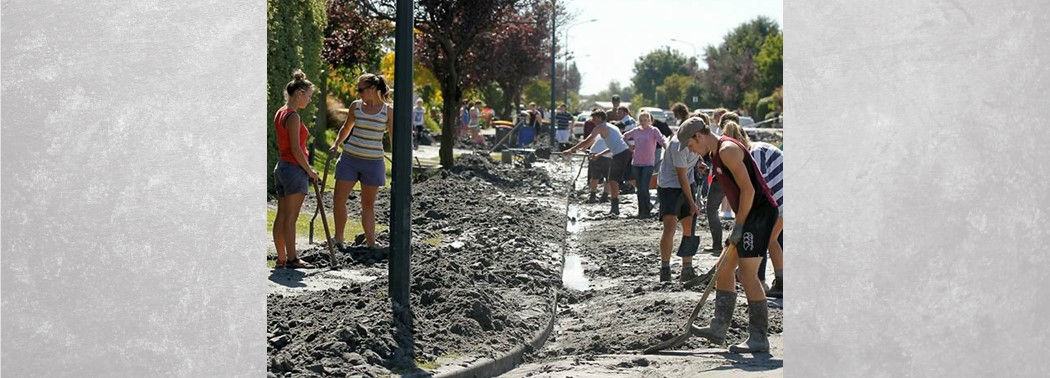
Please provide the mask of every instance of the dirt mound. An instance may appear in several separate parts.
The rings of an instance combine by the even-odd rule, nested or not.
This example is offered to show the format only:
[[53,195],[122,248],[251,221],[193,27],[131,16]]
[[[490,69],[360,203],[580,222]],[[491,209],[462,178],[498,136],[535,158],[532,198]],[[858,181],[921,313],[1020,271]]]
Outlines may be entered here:
[[[468,355],[478,357],[495,357],[532,338],[549,318],[549,301],[560,278],[559,264],[549,242],[564,238],[564,220],[559,211],[527,196],[551,190],[550,178],[543,170],[503,167],[483,157],[465,156],[456,168],[421,176],[413,186],[412,295],[416,361],[431,361],[441,356]],[[373,376],[401,372],[392,360],[397,344],[392,336],[392,317],[386,274],[388,250],[353,247],[337,252],[343,269],[366,269],[381,277],[372,281],[347,284],[340,288],[294,295],[270,294],[267,299],[269,372],[279,375],[356,375]],[[328,250],[317,247],[300,252],[304,260],[326,267]],[[389,193],[383,192],[376,201],[379,209],[389,208]],[[388,245],[389,233],[381,232],[376,236],[380,245]],[[377,212],[378,221],[383,224],[389,214]],[[351,222],[356,211],[351,207]]]

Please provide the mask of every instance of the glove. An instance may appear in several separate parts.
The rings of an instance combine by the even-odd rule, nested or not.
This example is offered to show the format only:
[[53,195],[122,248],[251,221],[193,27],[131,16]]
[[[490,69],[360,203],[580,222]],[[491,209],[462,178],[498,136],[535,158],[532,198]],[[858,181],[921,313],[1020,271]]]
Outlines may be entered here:
[[743,224],[735,224],[731,234],[726,241],[727,246],[731,244],[735,245],[739,245],[742,238],[743,232]]

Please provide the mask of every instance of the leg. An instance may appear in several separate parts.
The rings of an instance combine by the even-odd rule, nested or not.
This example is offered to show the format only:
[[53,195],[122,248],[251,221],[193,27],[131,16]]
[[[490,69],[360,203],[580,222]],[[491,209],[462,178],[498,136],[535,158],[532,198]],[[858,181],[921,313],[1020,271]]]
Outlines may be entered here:
[[751,353],[768,352],[769,348],[767,336],[768,326],[768,309],[763,291],[757,276],[757,268],[761,257],[746,257],[740,259],[742,285],[748,300],[749,323],[748,327],[749,337],[744,343],[731,346],[729,350],[735,353]]
[[345,227],[348,218],[347,209],[347,201],[350,193],[356,184],[356,181],[346,180],[337,180],[336,183],[333,198],[333,206],[335,230],[335,234],[334,238],[337,243],[341,243],[344,241]]
[[778,217],[777,221],[774,226],[769,244],[769,257],[772,261],[775,272],[779,272],[783,270],[783,252],[781,243],[783,227],[783,221],[782,217]]
[[285,224],[285,219],[289,210],[286,209],[288,202],[283,196],[278,199],[278,207],[273,226],[272,234],[277,256],[277,265],[282,267],[287,260],[287,256],[285,246],[285,240],[284,236],[286,227]]
[[[693,220],[694,216],[690,216],[679,220],[679,222],[683,231],[683,240],[687,237],[693,237],[695,231],[693,227]],[[682,256],[683,265],[687,265],[691,266],[692,256]]]
[[757,275],[758,267],[762,259],[761,257],[747,257],[738,259],[741,272],[740,276],[741,284],[749,301],[764,301],[766,297]]
[[362,185],[361,196],[361,203],[362,209],[361,218],[362,226],[364,230],[366,238],[366,242],[369,248],[375,248],[375,202],[378,190],[378,186]]
[[298,217],[301,206],[305,198],[305,193],[294,193],[285,196],[286,205],[283,219],[285,249],[287,261],[292,261],[297,259],[295,239],[296,239],[296,221]]
[[723,196],[722,191],[718,183],[712,183],[705,208],[705,213],[707,217],[712,238],[712,245],[711,250],[718,254],[723,243],[721,222],[718,210]]
[[660,281],[663,282],[671,281],[670,262],[671,251],[673,246],[673,242],[676,226],[676,216],[672,214],[662,216],[663,227],[660,242],[660,256],[661,260],[660,277]]

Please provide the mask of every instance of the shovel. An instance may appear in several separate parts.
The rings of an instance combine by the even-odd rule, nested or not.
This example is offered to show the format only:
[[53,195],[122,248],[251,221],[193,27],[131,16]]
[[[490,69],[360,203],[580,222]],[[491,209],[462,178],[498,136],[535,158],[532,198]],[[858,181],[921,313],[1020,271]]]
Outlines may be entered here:
[[663,350],[675,347],[682,344],[692,336],[691,327],[713,289],[718,273],[722,269],[728,254],[735,251],[735,245],[731,244],[724,248],[713,270],[713,275],[711,275],[708,283],[699,303],[696,305],[684,326],[684,332],[673,338],[649,347],[643,350],[643,354],[653,354]]
[[[316,218],[317,218],[320,211],[321,206],[317,206],[310,222],[309,233],[309,243],[313,244],[314,227]],[[321,183],[321,187],[326,187],[326,183],[328,172],[330,167],[330,163],[333,154],[330,151],[326,160]],[[320,195],[318,195],[319,203],[321,199]],[[327,240],[331,241],[330,236]],[[327,232],[327,223],[326,226],[325,224]]]
[[[334,247],[331,242],[331,235],[327,221],[327,218],[323,206],[323,198],[321,188],[321,186],[325,184],[332,155],[330,153],[329,156],[326,160],[325,168],[320,186],[315,180],[313,183],[317,203],[315,211],[314,218],[320,213],[326,238],[326,244],[328,248],[330,256],[331,268],[335,270],[338,266],[338,261],[334,251]],[[312,244],[313,228],[314,220],[311,219],[310,238]]]

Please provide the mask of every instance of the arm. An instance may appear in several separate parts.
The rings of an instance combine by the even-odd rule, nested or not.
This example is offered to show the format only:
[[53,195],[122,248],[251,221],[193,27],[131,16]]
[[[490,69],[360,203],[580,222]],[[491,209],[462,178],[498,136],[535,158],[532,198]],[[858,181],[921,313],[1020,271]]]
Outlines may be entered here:
[[587,138],[580,142],[576,145],[564,151],[569,154],[574,153],[580,149],[590,147],[594,142],[596,138],[597,132],[593,131]]
[[[288,134],[289,140],[289,146],[291,149],[292,154],[298,165],[308,174],[311,179],[316,180],[317,178],[316,174],[308,163],[306,157],[300,147],[300,143],[299,126],[302,124],[298,113],[292,113],[285,119],[285,130]],[[293,125],[297,127],[286,127],[289,125]]]
[[392,106],[389,106],[387,121],[386,120],[387,126],[387,131],[386,131],[389,136],[390,140],[391,150],[393,150],[394,141],[393,122],[394,117],[393,116],[394,110]]
[[698,214],[699,210],[691,191],[691,187],[689,184],[688,176],[689,176],[688,168],[682,168],[676,166],[675,171],[678,181],[683,193],[686,198],[691,210],[691,214],[694,216]]
[[342,144],[349,135],[352,129],[356,122],[356,119],[354,115],[354,111],[355,103],[352,103],[348,111],[347,118],[343,125],[340,129],[336,138],[331,148],[330,147],[330,152],[336,152],[341,144]]
[[721,149],[719,153],[725,166],[732,174],[735,182],[740,190],[739,204],[736,216],[736,225],[742,225],[748,216],[754,201],[755,191],[743,161],[743,151],[734,144]]

